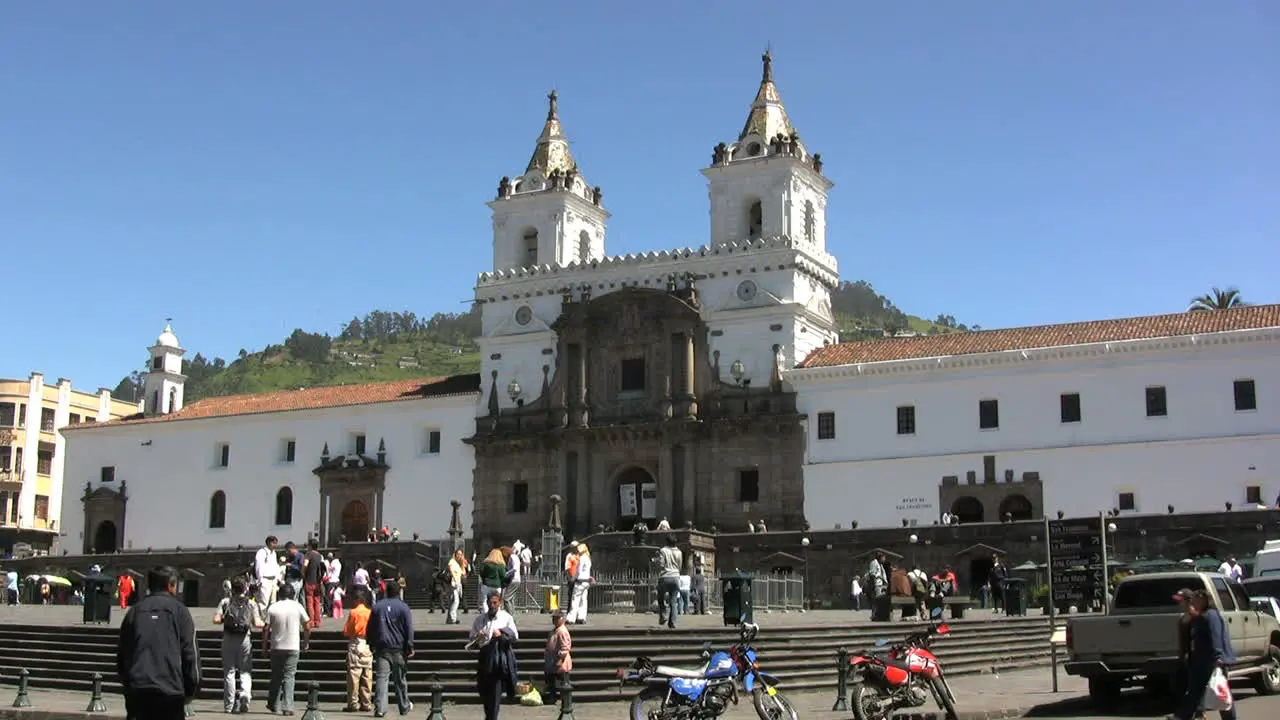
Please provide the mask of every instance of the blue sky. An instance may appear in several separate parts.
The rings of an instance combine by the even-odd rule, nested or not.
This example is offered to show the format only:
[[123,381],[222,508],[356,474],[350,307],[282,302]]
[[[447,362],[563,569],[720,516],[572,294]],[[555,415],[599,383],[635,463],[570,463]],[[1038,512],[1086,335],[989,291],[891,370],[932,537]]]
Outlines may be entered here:
[[1174,311],[1212,285],[1238,285],[1252,302],[1280,302],[1280,82],[1280,2],[1147,0],[793,2],[473,3],[291,1],[139,2],[7,4],[0,23],[0,231],[9,321],[0,376],[67,376],[78,386],[112,386],[139,363],[169,315],[188,349],[225,357],[280,341],[293,327],[329,331],[366,310],[461,311],[491,259],[488,208],[498,177],[522,172],[544,116],[547,91],[558,86],[565,125],[586,178],[605,189],[611,253],[700,245],[708,235],[708,198],[701,174],[715,142],[735,140],[759,80],[759,55],[771,42],[782,96],[808,147],[822,153],[832,180],[830,244],[846,279],[867,279],[907,312],[996,327]]

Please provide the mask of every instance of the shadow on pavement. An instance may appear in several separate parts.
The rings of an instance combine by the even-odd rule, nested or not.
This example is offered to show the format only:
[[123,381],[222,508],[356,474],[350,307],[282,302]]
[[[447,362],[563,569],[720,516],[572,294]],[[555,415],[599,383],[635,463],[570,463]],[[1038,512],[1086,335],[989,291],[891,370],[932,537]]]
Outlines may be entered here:
[[[1103,711],[1095,710],[1087,697],[1078,697],[1058,702],[1038,706],[1025,713],[1022,717],[1035,718],[1068,718],[1091,717],[1102,714],[1107,717],[1126,718],[1164,718],[1174,710],[1174,699],[1170,696],[1157,696],[1142,690],[1124,692],[1118,705]],[[1246,707],[1255,697],[1259,697],[1254,690],[1232,687],[1236,700]]]

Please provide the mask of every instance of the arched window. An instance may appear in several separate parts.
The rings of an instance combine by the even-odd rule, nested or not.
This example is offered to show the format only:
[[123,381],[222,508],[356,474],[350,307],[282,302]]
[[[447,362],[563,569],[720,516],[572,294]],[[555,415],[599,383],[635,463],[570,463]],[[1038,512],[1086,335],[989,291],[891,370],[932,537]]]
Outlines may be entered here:
[[276,526],[290,526],[292,523],[292,514],[293,496],[291,488],[286,486],[279,489],[276,496],[275,503],[275,512],[274,517]]
[[214,492],[210,499],[209,510],[209,529],[221,529],[225,528],[226,522],[226,495],[223,491],[219,490]]
[[751,204],[748,211],[747,226],[747,232],[748,238],[758,238],[762,236],[763,217],[762,204],[758,199]]
[[522,237],[522,248],[524,255],[523,267],[531,267],[538,264],[538,230],[531,228],[525,230]]
[[580,231],[577,257],[578,261],[584,263],[590,260],[591,252],[591,239],[589,234],[586,230]]
[[812,201],[806,201],[804,208],[804,236],[807,241],[814,242],[816,235],[816,221],[814,207]]

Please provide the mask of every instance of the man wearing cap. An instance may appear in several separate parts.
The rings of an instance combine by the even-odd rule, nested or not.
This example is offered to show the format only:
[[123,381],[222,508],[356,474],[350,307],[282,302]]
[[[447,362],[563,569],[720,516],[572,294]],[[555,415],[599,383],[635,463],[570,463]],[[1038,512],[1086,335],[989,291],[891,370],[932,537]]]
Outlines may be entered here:
[[548,637],[544,652],[544,677],[547,689],[546,696],[549,702],[554,702],[558,696],[562,681],[572,669],[572,640],[566,621],[566,613],[562,610],[556,610],[552,615],[553,631]]

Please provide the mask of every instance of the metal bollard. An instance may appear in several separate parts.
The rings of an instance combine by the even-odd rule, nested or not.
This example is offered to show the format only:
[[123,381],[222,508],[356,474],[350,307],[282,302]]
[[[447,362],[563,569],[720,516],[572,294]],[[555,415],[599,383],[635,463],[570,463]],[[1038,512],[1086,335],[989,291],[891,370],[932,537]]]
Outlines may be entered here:
[[324,715],[319,706],[319,686],[318,682],[313,680],[308,684],[308,695],[307,706],[301,720],[324,720]]
[[849,653],[846,648],[840,647],[837,652],[837,677],[836,681],[837,693],[837,697],[832,709],[833,712],[849,710],[848,699],[848,688],[847,679],[849,663]]
[[443,709],[443,687],[439,680],[438,675],[433,675],[430,686],[431,700],[430,711],[427,720],[445,720]]
[[560,700],[560,712],[557,720],[576,720],[574,714],[573,687],[569,677],[570,673],[565,673],[559,684]]
[[90,713],[105,713],[107,709],[102,696],[102,685],[103,679],[101,673],[94,673],[92,680],[91,698],[85,712]]
[[12,708],[28,708],[32,706],[28,691],[29,677],[29,672],[24,668],[19,671],[18,680],[18,687],[16,696],[12,704]]

